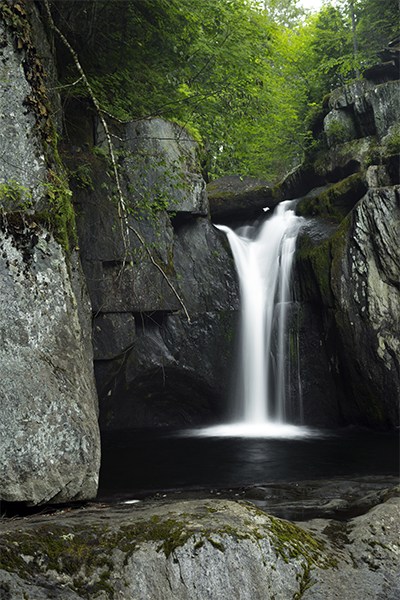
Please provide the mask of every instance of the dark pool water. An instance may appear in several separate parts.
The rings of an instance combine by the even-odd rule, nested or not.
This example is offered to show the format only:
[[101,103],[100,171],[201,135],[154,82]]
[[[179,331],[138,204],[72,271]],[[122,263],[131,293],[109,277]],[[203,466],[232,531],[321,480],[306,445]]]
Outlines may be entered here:
[[178,432],[167,429],[148,430],[142,429],[104,433],[102,445],[102,465],[100,475],[99,499],[134,498],[157,492],[176,490],[193,490],[260,485],[276,482],[338,477],[351,477],[369,475],[395,475],[399,473],[399,433],[377,433],[352,430],[324,432],[324,437],[300,439],[288,439],[180,436]]

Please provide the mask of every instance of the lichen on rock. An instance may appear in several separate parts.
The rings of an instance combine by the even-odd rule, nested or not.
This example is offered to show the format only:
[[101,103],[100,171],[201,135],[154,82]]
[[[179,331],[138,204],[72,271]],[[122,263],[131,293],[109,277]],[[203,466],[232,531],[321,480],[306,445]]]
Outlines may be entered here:
[[[44,71],[34,46],[32,27],[27,14],[34,18],[35,5],[17,2],[1,5],[0,26],[3,77],[1,85],[0,116],[4,124],[0,138],[0,203],[2,214],[0,221],[0,293],[2,308],[0,319],[1,338],[0,355],[0,370],[2,374],[0,440],[0,499],[35,504],[51,501],[56,502],[96,496],[100,461],[100,443],[97,419],[97,399],[93,380],[92,351],[89,335],[90,305],[76,254],[70,244],[74,237],[74,218],[69,192],[57,153],[56,135],[46,94]],[[41,22],[36,18],[36,39],[42,38],[43,48],[48,44]]]

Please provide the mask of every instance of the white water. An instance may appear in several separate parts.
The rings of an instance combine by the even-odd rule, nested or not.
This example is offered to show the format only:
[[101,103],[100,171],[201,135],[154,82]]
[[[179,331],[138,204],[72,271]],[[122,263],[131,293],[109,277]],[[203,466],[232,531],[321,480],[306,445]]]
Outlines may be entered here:
[[290,280],[297,236],[303,220],[295,215],[292,202],[282,202],[277,207],[274,214],[263,223],[255,237],[251,237],[254,228],[243,228],[237,233],[225,226],[216,226],[226,233],[234,256],[236,268],[239,276],[242,307],[241,363],[237,387],[238,402],[234,422],[197,431],[198,436],[279,437],[287,438],[304,437],[316,434],[308,428],[287,423],[287,366],[289,339],[286,331],[288,312],[291,301]]

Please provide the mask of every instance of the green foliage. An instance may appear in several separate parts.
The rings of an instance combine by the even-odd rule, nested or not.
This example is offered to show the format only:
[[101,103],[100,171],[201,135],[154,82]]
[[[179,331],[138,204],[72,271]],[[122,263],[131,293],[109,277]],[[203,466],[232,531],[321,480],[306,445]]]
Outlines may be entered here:
[[80,188],[87,188],[93,191],[94,187],[92,178],[91,173],[91,168],[90,164],[79,164],[75,169],[69,172],[69,176],[75,181],[76,185]]
[[357,22],[356,32],[360,54],[360,60],[364,67],[368,66],[376,62],[376,53],[386,46],[390,40],[398,36],[399,30],[399,5],[398,0],[357,0],[354,2]]
[[400,126],[397,126],[397,127],[392,133],[387,143],[387,153],[390,154],[396,154],[400,153]]
[[[243,0],[184,0],[168,2],[162,0],[124,1],[116,3],[104,1],[73,2],[58,2],[54,17],[62,29],[66,22],[72,25],[67,37],[79,54],[80,60],[96,95],[105,109],[121,119],[133,119],[145,116],[158,115],[182,123],[204,140],[212,157],[212,169],[222,171],[229,165],[237,164],[237,156],[225,159],[230,149],[234,147],[241,129],[266,110],[266,99],[263,93],[263,71],[269,60],[272,25],[260,12]],[[77,81],[75,67],[61,45],[59,51],[60,75],[64,86]],[[74,94],[87,94],[80,83],[70,88]]]
[[[208,157],[202,162],[210,178],[229,174],[252,175],[276,181],[301,161],[306,150],[316,152],[310,133],[315,131],[306,124],[307,115],[333,89],[356,77],[361,70],[375,61],[375,54],[395,33],[397,21],[397,0],[342,0],[336,3],[326,2],[320,11],[309,14],[301,8],[299,0],[151,0],[110,2],[106,0],[53,0],[55,19],[77,52],[96,96],[104,109],[121,119],[139,119],[145,116],[159,116],[179,122],[203,141]],[[75,65],[60,45],[58,61],[61,79],[67,93],[87,95],[84,85],[78,82]]]
[[264,0],[262,4],[266,13],[267,13],[269,18],[280,26],[291,28],[296,26],[305,16],[307,12],[301,5],[299,7],[299,0]]
[[25,187],[16,180],[10,180],[6,183],[0,183],[0,202],[7,210],[7,205],[12,206],[13,209],[29,209],[32,205],[32,195],[29,189]]
[[67,253],[70,251],[70,245],[76,243],[75,218],[75,212],[71,201],[72,193],[68,186],[68,182],[66,178],[63,174],[57,174],[51,170],[49,170],[50,177],[48,182],[43,183],[44,192],[50,205],[50,211],[42,216],[46,218],[54,233],[55,237]]
[[333,120],[329,122],[326,128],[326,134],[332,145],[343,143],[351,138],[351,132],[349,126],[344,122],[340,120]]

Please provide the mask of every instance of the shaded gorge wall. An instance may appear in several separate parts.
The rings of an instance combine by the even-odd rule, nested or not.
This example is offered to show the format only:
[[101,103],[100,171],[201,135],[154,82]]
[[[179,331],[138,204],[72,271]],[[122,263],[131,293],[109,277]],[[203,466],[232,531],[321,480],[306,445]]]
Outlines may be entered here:
[[[309,187],[313,180],[323,186],[302,197],[297,210],[308,219],[308,229],[300,240],[297,262],[297,285],[302,304],[300,339],[305,422],[324,426],[353,424],[384,429],[399,426],[400,374],[400,201],[399,170],[400,131],[398,122],[400,113],[400,89],[398,80],[383,83],[364,79],[334,91],[320,117],[319,134],[316,126],[316,137],[325,139],[326,149],[316,153],[284,183],[286,190]],[[343,132],[339,138],[332,135],[332,123],[340,124],[334,130]]]
[[[230,378],[234,363],[235,334],[239,305],[236,273],[228,244],[224,235],[211,224],[205,185],[200,170],[197,144],[184,128],[159,118],[120,126],[117,143],[123,188],[131,213],[122,231],[116,204],[109,198],[113,183],[108,168],[104,134],[100,126],[95,128],[93,137],[82,135],[82,131],[90,132],[90,128],[77,128],[69,132],[70,142],[65,149],[70,169],[76,172],[73,184],[82,264],[93,306],[93,338],[96,379],[100,398],[100,424],[103,429],[162,425],[185,426],[216,421],[228,410]],[[166,279],[149,258],[134,231],[139,231],[151,249],[154,257],[183,301],[190,317],[190,323]],[[89,165],[90,180],[83,182],[79,172],[79,164]],[[157,204],[156,211],[148,211]],[[78,110],[73,106],[75,118]]]

